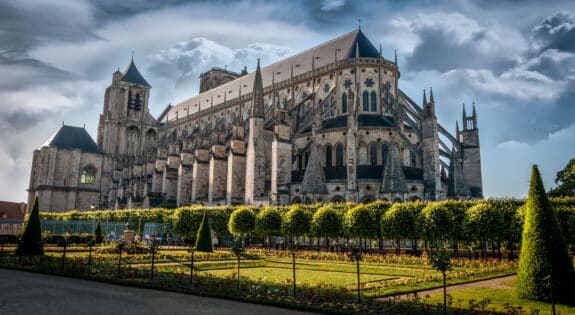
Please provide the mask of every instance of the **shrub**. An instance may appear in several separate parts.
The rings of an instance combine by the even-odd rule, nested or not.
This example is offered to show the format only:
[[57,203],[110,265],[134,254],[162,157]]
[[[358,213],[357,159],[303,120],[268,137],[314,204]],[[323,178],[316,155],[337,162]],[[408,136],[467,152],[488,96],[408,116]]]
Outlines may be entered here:
[[311,228],[312,234],[317,236],[326,238],[326,248],[330,249],[329,248],[329,242],[328,238],[339,237],[342,233],[343,229],[342,224],[342,218],[341,211],[336,210],[331,204],[327,204],[317,210],[314,214],[311,221]]
[[[547,197],[537,166],[533,165],[529,191],[526,205],[525,222],[522,234],[522,248],[519,261],[517,283],[518,281],[517,292],[520,297],[533,300],[550,301],[552,296],[549,290],[553,290],[553,297],[560,302],[573,304],[575,300],[575,295],[572,284],[575,279],[575,274],[572,262],[568,255],[565,241],[561,232],[556,212],[552,207]],[[541,285],[549,282],[550,286]],[[548,281],[546,276],[551,276]]]
[[37,195],[34,201],[33,206],[31,211],[28,217],[24,228],[23,233],[17,248],[16,253],[18,255],[24,256],[29,255],[44,255],[42,238],[40,217],[39,210],[39,203]]
[[375,222],[375,218],[371,210],[362,204],[360,204],[350,209],[345,213],[344,222],[346,233],[349,237],[361,238],[365,239],[376,238],[378,237],[377,232],[378,231]]
[[211,233],[207,215],[207,211],[205,211],[199,228],[196,234],[195,247],[196,250],[202,252],[212,252]]
[[100,222],[98,222],[96,226],[95,233],[95,243],[97,244],[101,244],[103,242],[103,238],[101,226]]
[[438,245],[438,242],[443,242],[449,239],[452,234],[452,230],[455,228],[452,220],[453,218],[450,209],[441,203],[430,203],[422,210],[422,214],[423,222],[422,220],[424,238],[433,246]]
[[503,219],[502,213],[498,211],[499,210],[485,202],[481,202],[472,207],[467,210],[467,217],[465,230],[468,234],[468,240],[470,244],[476,244],[481,245],[482,254],[486,258],[486,250],[485,246],[487,241],[497,241],[501,240],[502,233]]
[[400,240],[413,240],[415,248],[416,240],[420,238],[420,233],[422,221],[421,211],[425,206],[425,204],[420,202],[413,202],[411,203],[397,203],[392,205],[390,209],[386,211],[381,221],[381,226],[382,236],[396,241],[396,248],[398,255],[400,251]]
[[282,221],[282,216],[280,212],[276,208],[270,207],[266,207],[256,215],[255,230],[257,234],[264,237],[268,237],[268,246],[271,246],[270,237],[274,235],[278,235],[281,233]]

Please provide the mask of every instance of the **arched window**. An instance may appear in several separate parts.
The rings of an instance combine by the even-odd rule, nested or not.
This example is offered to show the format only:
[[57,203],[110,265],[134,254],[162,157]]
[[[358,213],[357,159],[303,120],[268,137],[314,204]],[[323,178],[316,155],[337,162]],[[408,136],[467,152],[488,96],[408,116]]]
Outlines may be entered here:
[[364,91],[363,94],[363,110],[364,112],[368,112],[369,110],[369,93],[366,91]]
[[304,155],[304,168],[307,168],[308,163],[309,159],[309,152],[305,152]]
[[369,147],[370,161],[370,165],[372,166],[376,166],[377,164],[377,146],[375,143],[371,143]]
[[411,167],[416,167],[417,165],[417,155],[415,151],[411,150],[410,151],[410,161]]
[[342,113],[347,113],[347,95],[348,94],[344,93],[342,95],[342,108],[341,106]]
[[325,165],[326,167],[330,167],[333,165],[332,156],[332,147],[329,143],[325,148]]
[[96,182],[96,176],[97,170],[92,166],[87,166],[82,169],[80,181],[81,184],[95,184]]
[[336,166],[343,166],[343,146],[340,144],[339,143],[336,147]]
[[382,166],[386,166],[385,165],[387,158],[389,146],[387,143],[383,143],[385,144],[382,144]]
[[299,155],[298,158],[298,170],[302,170],[303,168],[303,159],[302,155]]
[[373,112],[377,112],[377,98],[376,93],[377,92],[373,91],[371,93],[371,111]]

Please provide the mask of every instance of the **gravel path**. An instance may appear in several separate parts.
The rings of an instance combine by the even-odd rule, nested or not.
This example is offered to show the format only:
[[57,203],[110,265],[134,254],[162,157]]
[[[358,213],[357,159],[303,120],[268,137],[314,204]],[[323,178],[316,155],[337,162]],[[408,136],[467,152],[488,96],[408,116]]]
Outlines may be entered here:
[[[478,287],[489,288],[507,289],[511,290],[515,288],[507,285],[502,282],[504,282],[516,279],[517,275],[510,275],[512,276],[507,276],[491,279],[468,283],[447,286],[447,293],[458,291],[470,288],[476,288]],[[418,297],[432,296],[438,294],[443,294],[443,288],[436,288],[417,292]],[[398,299],[403,300],[413,298],[415,294],[411,293],[409,294],[403,294],[394,296],[386,297],[386,299]]]

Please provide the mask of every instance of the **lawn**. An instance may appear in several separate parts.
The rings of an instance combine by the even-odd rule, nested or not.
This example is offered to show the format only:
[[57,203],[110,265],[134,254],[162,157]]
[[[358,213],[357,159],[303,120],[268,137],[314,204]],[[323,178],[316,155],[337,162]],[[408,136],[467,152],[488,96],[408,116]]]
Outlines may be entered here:
[[[485,308],[487,310],[492,310],[505,313],[547,314],[551,314],[551,304],[547,303],[525,300],[521,299],[517,297],[514,289],[505,289],[478,287],[457,291],[450,293],[453,307],[470,308],[470,305],[475,304],[481,301],[489,301]],[[558,314],[575,314],[575,306],[560,305],[556,305],[556,310]],[[437,294],[425,299],[425,302],[433,304],[443,303],[443,294]]]
[[[350,286],[352,287],[356,285],[357,277],[356,273],[344,272],[324,271],[296,269],[296,282],[300,284],[310,285],[329,284],[346,287]],[[265,267],[263,268],[249,268],[241,269],[240,276],[254,281],[261,281],[288,284],[292,282],[292,269],[274,268]],[[361,274],[361,283],[376,282],[396,278],[391,276],[367,274]],[[217,277],[230,277],[236,271],[233,269],[223,269],[219,270],[203,271]]]

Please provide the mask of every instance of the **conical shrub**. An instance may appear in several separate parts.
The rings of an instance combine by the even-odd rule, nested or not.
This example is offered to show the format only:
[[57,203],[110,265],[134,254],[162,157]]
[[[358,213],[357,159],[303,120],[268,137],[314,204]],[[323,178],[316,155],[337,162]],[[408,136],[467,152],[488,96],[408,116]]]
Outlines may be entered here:
[[103,241],[103,237],[102,233],[101,224],[99,221],[96,226],[95,233],[95,243],[97,244],[101,244]]
[[525,221],[522,234],[522,245],[519,263],[517,293],[522,298],[550,302],[552,295],[556,302],[575,304],[575,291],[572,286],[575,276],[572,262],[568,255],[566,244],[561,232],[556,212],[552,207],[546,195],[540,174],[536,165],[533,165],[530,186],[526,207]]
[[25,224],[24,230],[17,248],[16,253],[18,255],[43,255],[43,244],[41,232],[41,223],[40,219],[39,210],[38,197],[35,197],[32,209]]
[[195,246],[195,250],[202,252],[212,252],[211,233],[207,215],[205,211],[199,228],[197,232]]

